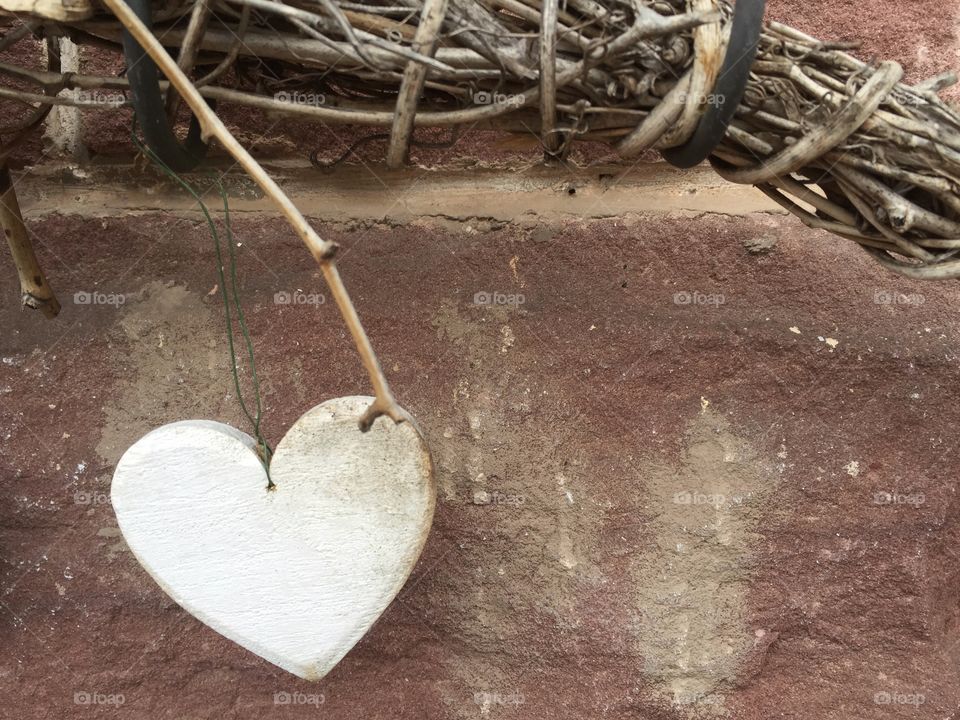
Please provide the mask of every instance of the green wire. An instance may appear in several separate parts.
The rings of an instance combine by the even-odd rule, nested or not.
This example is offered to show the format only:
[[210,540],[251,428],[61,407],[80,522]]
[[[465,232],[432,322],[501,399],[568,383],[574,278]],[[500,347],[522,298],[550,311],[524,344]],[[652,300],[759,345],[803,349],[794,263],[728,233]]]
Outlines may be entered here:
[[[253,427],[258,447],[258,455],[268,477],[268,490],[275,487],[270,477],[270,464],[272,450],[261,432],[262,406],[259,381],[255,365],[253,345],[246,322],[237,288],[237,264],[229,213],[228,197],[220,179],[211,173],[211,177],[217,186],[223,201],[226,234],[230,258],[231,290],[228,294],[219,233],[206,205],[195,188],[177,174],[139,140],[134,130],[131,135],[136,146],[170,177],[174,180],[196,200],[204,216],[214,241],[218,273],[226,321],[228,347],[231,360],[231,369],[237,398],[244,414]],[[234,330],[230,307],[231,296],[236,311],[237,321],[246,346],[256,406],[256,416],[252,415],[244,399],[239,377],[238,364],[234,340]]]
[[[249,362],[256,406],[256,419],[251,418],[239,393],[239,385],[236,372],[236,356],[232,355],[234,374],[240,401],[248,418],[253,424],[255,434],[262,448],[264,455],[265,467],[269,468],[272,451],[261,434],[260,428],[262,416],[262,406],[259,381],[255,363],[253,345],[249,333],[237,288],[238,284],[236,255],[231,226],[227,194],[219,178],[215,178],[216,182],[223,201],[225,225],[231,264],[231,290],[237,314],[237,320],[244,338]],[[220,251],[219,240],[216,241],[219,272],[222,285],[225,289],[223,266],[220,260]],[[226,294],[224,290],[223,295],[226,308],[227,306]],[[229,309],[227,315],[229,320]]]

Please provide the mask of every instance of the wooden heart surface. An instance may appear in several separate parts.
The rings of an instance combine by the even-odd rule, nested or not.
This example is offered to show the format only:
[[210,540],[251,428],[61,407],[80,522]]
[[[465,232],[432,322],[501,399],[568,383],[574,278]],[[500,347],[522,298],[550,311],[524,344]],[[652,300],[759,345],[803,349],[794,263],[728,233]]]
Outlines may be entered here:
[[276,448],[271,463],[272,490],[256,452],[253,438],[229,426],[212,421],[192,420],[167,424],[147,434],[125,452],[114,473],[111,496],[120,529],[132,552],[165,592],[200,621],[245,648],[303,679],[321,679],[359,641],[397,594],[414,567],[429,532],[436,500],[431,460],[425,442],[411,421],[398,424],[381,416],[366,434],[358,430],[358,420],[374,398],[354,396],[333,399],[311,409],[296,421]]

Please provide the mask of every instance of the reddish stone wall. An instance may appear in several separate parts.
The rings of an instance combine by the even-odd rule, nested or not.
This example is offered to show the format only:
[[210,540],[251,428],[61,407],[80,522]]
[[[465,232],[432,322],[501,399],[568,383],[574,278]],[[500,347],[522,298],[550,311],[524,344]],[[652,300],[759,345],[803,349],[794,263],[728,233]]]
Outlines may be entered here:
[[[9,266],[0,275],[0,448],[0,639],[0,703],[25,720],[291,718],[309,714],[335,719],[593,718],[886,720],[892,711],[930,720],[948,719],[960,703],[958,458],[951,439],[960,419],[956,397],[960,291],[954,286],[899,282],[857,249],[785,218],[631,216],[626,220],[567,221],[531,216],[526,222],[316,227],[344,247],[342,271],[400,400],[422,425],[435,459],[439,494],[434,528],[412,579],[378,624],[325,680],[314,684],[297,680],[205,628],[164,595],[125,548],[108,501],[111,472],[122,451],[145,432],[165,422],[200,416],[247,428],[232,396],[211,242],[201,221],[157,213],[125,218],[48,217],[30,222],[65,311],[52,323],[18,310]],[[365,378],[333,305],[277,306],[275,292],[325,293],[322,279],[281,220],[237,219],[243,297],[264,383],[266,436],[274,444],[304,410],[328,397],[368,391]],[[481,291],[524,296],[522,305],[482,306],[473,301]],[[123,296],[123,305],[72,303],[74,292]],[[323,707],[276,705],[277,693],[298,693]]]

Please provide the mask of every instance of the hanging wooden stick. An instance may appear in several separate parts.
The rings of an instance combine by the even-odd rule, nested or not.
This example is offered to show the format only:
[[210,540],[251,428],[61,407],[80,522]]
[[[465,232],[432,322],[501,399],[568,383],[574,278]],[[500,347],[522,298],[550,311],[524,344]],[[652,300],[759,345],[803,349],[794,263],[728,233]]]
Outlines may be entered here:
[[209,107],[178,65],[123,0],[104,0],[104,2],[154,61],[196,116],[202,127],[204,140],[217,139],[279,208],[319,265],[336,303],[348,327],[374,388],[376,399],[361,419],[361,430],[367,430],[379,415],[386,415],[398,423],[409,418],[395,400],[358,315],[334,263],[334,257],[338,248],[336,244],[320,238],[286,194],[234,137],[219,118]]
[[3,228],[20,280],[23,306],[38,309],[48,318],[54,318],[60,311],[61,307],[46,279],[45,275],[39,264],[23,220],[15,190],[7,166],[3,165],[0,169],[0,224]]

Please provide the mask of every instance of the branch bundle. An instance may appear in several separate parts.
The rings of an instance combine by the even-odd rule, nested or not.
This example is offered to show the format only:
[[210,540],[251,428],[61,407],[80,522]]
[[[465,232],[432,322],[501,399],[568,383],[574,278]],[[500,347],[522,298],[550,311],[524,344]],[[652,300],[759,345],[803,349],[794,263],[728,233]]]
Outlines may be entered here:
[[[724,0],[178,0],[155,9],[154,33],[166,47],[179,50],[181,67],[191,69],[203,97],[321,121],[391,128],[387,162],[403,164],[416,127],[490,127],[538,134],[548,155],[562,159],[576,141],[607,141],[626,158],[686,143],[707,106],[726,100],[712,93],[729,38],[732,7]],[[864,63],[849,53],[850,45],[823,42],[776,22],[766,24],[744,98],[711,163],[726,180],[755,185],[812,228],[821,228],[858,243],[892,271],[918,278],[960,277],[960,117],[937,93],[957,81],[951,73],[912,87],[901,82],[902,70],[895,62]],[[0,96],[37,105],[55,103],[122,108],[125,79],[44,72],[0,63],[0,74],[39,85],[36,93],[0,87]],[[84,20],[43,20],[36,31],[69,35],[77,41],[119,48],[122,28],[113,16],[91,11]],[[54,95],[63,89],[81,89],[85,93]],[[112,102],[97,102],[99,92]]]

